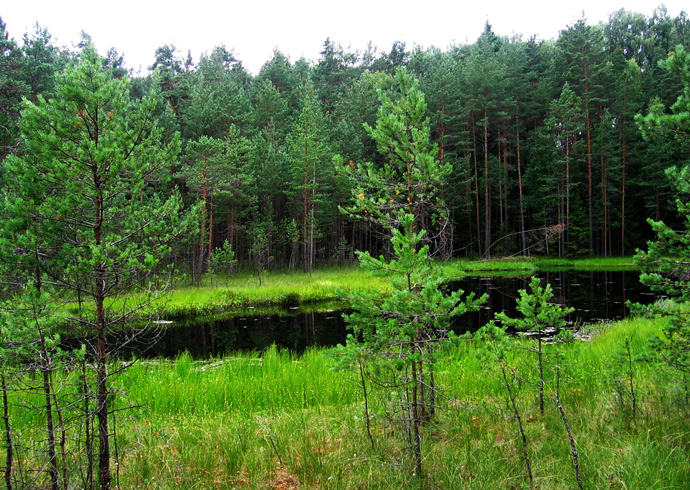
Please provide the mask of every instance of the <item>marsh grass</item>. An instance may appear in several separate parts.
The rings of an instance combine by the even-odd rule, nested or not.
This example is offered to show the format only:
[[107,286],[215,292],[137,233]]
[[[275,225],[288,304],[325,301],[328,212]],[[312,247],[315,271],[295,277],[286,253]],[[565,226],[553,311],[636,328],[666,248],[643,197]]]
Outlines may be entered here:
[[[364,427],[362,394],[356,380],[332,369],[331,360],[320,349],[310,349],[300,355],[272,348],[264,352],[248,352],[200,362],[185,354],[174,360],[139,361],[116,380],[116,407],[140,406],[119,415],[116,433],[120,455],[119,468],[120,488],[228,488],[409,489],[417,483],[411,475],[405,430],[379,419],[373,419],[374,448],[370,444]],[[571,345],[547,345],[547,360],[552,360],[557,349],[565,352],[561,398],[571,424],[579,453],[584,487],[617,489],[644,488],[685,489],[690,478],[690,412],[675,374],[653,362],[636,360],[633,367],[639,414],[634,419],[612,386],[612,355],[627,339],[637,360],[648,358],[648,338],[660,334],[664,320],[636,318],[581,328],[581,340]],[[520,489],[527,483],[515,421],[510,417],[501,380],[477,357],[475,342],[468,341],[456,343],[436,367],[437,384],[445,390],[437,417],[423,429],[424,488]],[[537,489],[568,489],[576,487],[568,439],[553,399],[553,387],[548,386],[545,416],[539,415],[534,364],[529,341],[516,339],[519,348],[509,362],[521,380],[518,402],[524,418]],[[294,278],[269,275],[264,287],[270,294],[252,296],[256,302],[287,297],[303,306],[308,296],[291,296],[298,284],[308,286],[304,274]],[[313,281],[355,288],[383,287],[353,268],[334,281],[331,273],[314,273]],[[177,301],[203,305],[217,302],[218,288],[180,290]],[[14,422],[15,429],[26,437],[44,425],[39,412],[34,412]],[[380,393],[371,393],[370,402],[382,409]]]
[[511,275],[527,275],[540,270],[558,270],[562,269],[575,270],[635,270],[639,269],[634,263],[632,257],[595,257],[574,259],[560,258],[528,257],[513,257],[511,258],[497,258],[485,260],[456,259],[443,265],[443,272],[448,277],[455,277],[467,275],[493,274],[502,276]]
[[171,318],[205,315],[227,310],[231,308],[270,306],[294,307],[338,301],[342,296],[343,291],[365,291],[376,290],[384,293],[390,290],[390,286],[385,280],[373,276],[357,267],[349,268],[333,268],[316,270],[309,274],[299,272],[291,273],[273,272],[264,274],[261,286],[253,275],[239,274],[225,280],[215,280],[212,285],[189,287],[178,287],[170,291],[157,306],[159,316]]
[[122,387],[132,399],[145,399],[147,408],[156,413],[164,413],[179,416],[204,416],[211,413],[224,412],[244,415],[260,412],[271,412],[290,409],[306,409],[343,403],[354,403],[356,399],[355,387],[343,377],[331,371],[329,361],[319,350],[311,349],[300,355],[273,347],[260,354],[249,352],[212,360],[199,361],[186,354],[173,361],[159,360],[140,362],[128,370],[122,381]]
[[474,275],[487,273],[504,275],[517,274],[529,274],[537,270],[537,260],[528,256],[523,258],[516,258],[504,259],[500,258],[484,260],[456,259],[443,264],[442,267],[443,272],[446,277],[458,277],[466,275]]
[[[365,432],[361,391],[354,378],[332,369],[331,358],[318,349],[310,349],[300,355],[272,348],[262,353],[248,352],[200,362],[185,354],[174,360],[139,361],[116,380],[115,408],[133,405],[140,407],[119,413],[117,424],[120,488],[229,488],[408,489],[416,485],[407,451],[406,430],[382,419],[373,418],[373,449]],[[685,489],[690,478],[688,408],[684,404],[673,375],[652,362],[635,362],[634,373],[639,395],[639,414],[634,420],[617,401],[609,380],[611,355],[626,338],[636,355],[646,352],[648,338],[659,333],[663,322],[647,319],[634,319],[592,327],[589,341],[579,341],[570,346],[547,345],[547,361],[559,350],[566,351],[560,397],[568,414],[577,445],[585,488],[646,488]],[[520,489],[527,483],[515,421],[510,417],[501,381],[476,355],[477,344],[465,340],[452,347],[436,366],[437,384],[445,390],[436,418],[423,428],[424,473],[424,488]],[[519,346],[509,363],[522,380],[518,394],[535,478],[534,489],[569,489],[575,487],[569,443],[553,398],[553,387],[548,384],[545,416],[539,415],[535,367],[528,340],[515,339]],[[24,419],[14,419],[14,430],[24,435],[41,429],[40,417],[32,413]],[[380,392],[372,392],[369,402],[382,409]]]
[[561,258],[539,258],[536,262],[539,269],[544,270],[558,270],[562,269],[575,270],[639,270],[639,266],[635,265],[632,257],[590,257],[586,258],[573,259]]
[[[120,467],[122,488],[232,488],[407,489],[413,486],[404,430],[374,418],[375,448],[371,448],[364,429],[361,395],[355,382],[331,369],[328,357],[315,348],[300,356],[272,349],[262,353],[247,353],[199,363],[184,355],[173,362],[142,362],[130,370],[122,386],[130,398],[142,400],[142,408],[120,423],[119,443],[124,454]],[[633,366],[640,396],[640,416],[634,420],[619,408],[608,381],[610,354],[627,337],[637,354],[645,351],[648,337],[660,333],[658,320],[636,319],[599,326],[591,340],[569,346],[547,346],[548,357],[557,349],[565,349],[567,361],[560,394],[576,439],[585,488],[686,488],[690,477],[688,409],[674,397],[670,375],[651,362],[638,362]],[[437,365],[438,383],[445,388],[444,409],[424,430],[424,488],[525,489],[526,476],[513,419],[508,414],[500,380],[477,359],[474,342],[461,342]],[[537,394],[530,384],[535,378],[529,351],[519,349],[510,363],[525,378],[519,393],[535,476],[535,489],[569,489],[575,486],[569,444],[550,390],[545,416],[539,415]]]
[[[247,309],[262,307],[301,308],[329,308],[329,302],[339,302],[349,291],[375,291],[385,294],[392,288],[384,278],[374,276],[367,271],[355,266],[346,268],[334,267],[315,270],[311,273],[295,272],[264,272],[261,285],[254,274],[238,273],[231,277],[207,276],[202,285],[188,286],[179,284],[154,303],[153,314],[156,319],[177,320],[213,315],[244,309],[243,314],[247,313]],[[551,270],[567,268],[574,270],[632,270],[636,268],[631,258],[602,258],[570,259],[520,257],[511,259],[469,260],[460,259],[447,262],[438,262],[439,273],[449,279],[457,279],[466,276],[482,275],[527,276],[539,270]],[[146,294],[133,292],[113,299],[111,306],[115,311],[126,303],[134,304],[146,300]]]
[[[329,308],[329,302],[340,302],[347,291],[377,291],[384,294],[391,290],[391,286],[385,279],[375,276],[357,266],[343,268],[334,267],[315,270],[311,273],[295,272],[264,272],[261,285],[255,275],[248,273],[238,273],[231,277],[221,276],[207,276],[201,285],[187,286],[179,283],[153,304],[153,318],[173,320],[213,315],[230,311],[251,308],[265,307],[315,308],[320,309]],[[488,260],[457,259],[449,262],[438,262],[439,273],[450,280],[465,276],[482,275],[527,276],[539,270],[569,269],[574,270],[636,270],[632,258],[624,257],[572,259],[518,257],[507,259],[499,258]],[[148,297],[147,293],[130,292],[112,299],[109,305],[115,312],[127,305],[144,303]],[[77,303],[68,304],[68,310],[76,310]],[[145,322],[149,316],[141,317],[138,321]],[[81,306],[88,311],[91,305],[85,304]]]

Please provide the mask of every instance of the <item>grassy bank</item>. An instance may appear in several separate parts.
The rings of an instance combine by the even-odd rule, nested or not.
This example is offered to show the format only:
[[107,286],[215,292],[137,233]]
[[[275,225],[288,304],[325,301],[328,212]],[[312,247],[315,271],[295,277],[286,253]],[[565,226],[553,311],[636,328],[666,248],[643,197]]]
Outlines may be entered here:
[[[365,432],[363,396],[354,377],[331,370],[329,359],[317,349],[300,357],[270,349],[262,355],[248,354],[202,363],[183,357],[174,362],[141,363],[131,368],[120,382],[129,399],[144,405],[120,423],[117,436],[122,458],[119,468],[122,488],[315,488],[324,489],[413,488],[417,480],[410,475],[404,430],[382,419],[372,420],[373,447]],[[626,337],[636,355],[645,351],[648,337],[659,333],[660,322],[639,319],[592,327],[593,340],[567,347],[561,396],[577,445],[585,488],[686,488],[690,477],[688,413],[668,372],[651,363],[633,364],[638,411],[633,419],[629,401],[621,398],[612,381],[622,375],[612,359]],[[507,410],[507,398],[499,376],[475,356],[477,345],[464,343],[454,348],[438,367],[438,383],[445,388],[444,408],[423,431],[425,488],[526,488],[527,478],[516,423]],[[565,489],[576,488],[570,448],[560,413],[553,402],[554,383],[549,384],[549,402],[543,417],[538,411],[535,391],[525,382],[518,393],[535,480],[534,488]],[[524,350],[511,364],[527,380],[534,380],[533,357]],[[368,402],[380,407],[382,394],[373,390]],[[549,346],[549,359],[553,360],[555,346]]]
[[[253,307],[311,305],[342,299],[342,291],[375,290],[384,293],[391,288],[387,281],[355,266],[356,267],[318,269],[309,274],[301,272],[277,272],[265,273],[261,285],[254,275],[246,273],[238,274],[232,277],[207,277],[201,286],[176,286],[157,305],[161,317],[173,318],[206,315],[230,309]],[[470,275],[529,275],[541,270],[565,269],[592,270],[629,270],[635,268],[631,258],[554,259],[534,258],[517,258],[513,259],[472,260],[456,260],[439,264],[442,275],[450,279],[455,279]]]
[[534,257],[519,257],[507,259],[501,258],[486,260],[467,260],[459,259],[449,262],[443,266],[444,271],[447,276],[477,275],[486,273],[503,275],[510,274],[528,274],[543,270],[567,269],[574,270],[633,270],[637,268],[633,262],[632,257],[595,257],[575,259]]
[[199,286],[180,286],[173,288],[158,305],[161,316],[174,317],[202,315],[234,308],[241,308],[263,306],[294,306],[335,301],[342,297],[339,291],[369,290],[388,291],[390,287],[387,281],[373,276],[355,267],[348,268],[332,268],[316,270],[309,274],[301,272],[279,272],[265,273],[261,285],[254,275],[243,273],[231,277],[207,278],[206,283]]

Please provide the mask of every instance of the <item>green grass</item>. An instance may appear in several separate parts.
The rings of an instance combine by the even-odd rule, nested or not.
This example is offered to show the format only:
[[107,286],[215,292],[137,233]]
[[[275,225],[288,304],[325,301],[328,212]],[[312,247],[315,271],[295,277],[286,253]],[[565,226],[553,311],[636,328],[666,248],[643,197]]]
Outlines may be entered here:
[[[337,372],[323,349],[308,349],[302,356],[272,348],[264,352],[237,353],[222,358],[199,361],[186,354],[174,360],[140,361],[112,380],[113,408],[122,409],[113,428],[117,441],[120,488],[228,488],[409,489],[420,483],[411,475],[406,430],[383,417],[372,418],[373,448],[365,432],[363,395],[355,373]],[[565,350],[561,396],[577,445],[585,488],[627,489],[632,488],[685,489],[690,478],[690,410],[683,402],[682,385],[674,374],[651,362],[633,363],[639,413],[633,420],[629,400],[622,398],[611,381],[625,374],[612,360],[627,338],[635,355],[645,353],[649,338],[661,332],[662,320],[637,318],[582,327],[583,339],[568,347],[546,345],[547,360],[553,361],[556,348]],[[435,420],[423,428],[424,488],[528,489],[521,444],[499,375],[477,356],[478,345],[470,341],[454,345],[436,367],[436,381],[445,391]],[[218,314],[221,309],[288,304],[310,307],[337,296],[340,289],[387,289],[387,284],[356,268],[289,274],[269,274],[261,287],[253,277],[240,275],[217,285],[174,290],[165,307],[169,311],[195,310],[207,314]],[[545,414],[540,415],[534,384],[536,362],[530,341],[515,340],[520,348],[511,359],[511,367],[520,378],[518,401],[525,428],[537,489],[575,489],[570,448],[559,412],[553,402],[553,362],[547,362],[547,402]],[[529,259],[513,261],[453,262],[443,265],[446,276],[513,272],[526,275],[544,267],[564,267],[565,262]],[[39,411],[20,411],[26,401],[39,404],[42,396],[23,393],[13,402],[12,426],[22,441],[40,440],[45,423]],[[588,260],[568,265],[575,269],[631,267],[631,260]],[[369,407],[382,414],[390,393],[369,385]],[[42,455],[25,450],[24,468],[40,467]],[[62,373],[56,376],[61,390],[69,390],[77,373]]]
[[469,276],[499,275],[502,276],[522,276],[532,274],[538,270],[536,260],[526,259],[511,259],[505,260],[501,259],[489,260],[463,260],[457,259],[449,262],[442,265],[442,272],[446,278],[453,279]]
[[534,257],[514,257],[512,258],[497,258],[486,260],[457,259],[443,265],[443,270],[446,276],[451,277],[467,275],[489,274],[500,275],[527,275],[542,270],[566,269],[575,270],[633,270],[637,269],[631,257],[595,257],[575,259]]
[[224,412],[242,416],[259,412],[270,412],[291,409],[308,409],[319,406],[353,403],[356,399],[352,386],[343,376],[335,376],[329,367],[330,363],[319,350],[309,349],[300,356],[274,347],[260,354],[248,352],[210,361],[195,361],[188,355],[184,355],[173,361],[160,360],[142,361],[127,371],[122,381],[123,388],[130,398],[147,400],[147,407],[154,412],[180,416],[205,416],[213,413]]
[[[354,380],[329,368],[329,359],[316,349],[299,358],[271,349],[262,356],[247,354],[201,363],[184,356],[172,363],[141,364],[129,370],[123,382],[130,398],[145,401],[145,405],[134,417],[136,430],[130,428],[119,440],[124,456],[121,467],[123,487],[144,488],[156,482],[156,488],[212,488],[297,488],[287,484],[299,482],[300,488],[341,489],[378,488],[408,489],[416,484],[409,471],[404,432],[381,419],[373,420],[373,430],[376,446],[372,449],[364,431],[362,395]],[[648,337],[659,333],[660,321],[637,319],[591,328],[592,340],[568,347],[562,398],[578,447],[585,488],[685,488],[690,474],[687,409],[678,403],[669,374],[652,364],[638,363],[634,366],[641,414],[634,420],[614,395],[610,383],[612,354],[627,336],[637,354],[646,348]],[[478,360],[472,341],[456,346],[437,368],[438,381],[445,389],[444,409],[423,432],[425,488],[525,488],[526,479],[515,423],[506,410],[505,395],[499,377]],[[535,477],[535,489],[568,489],[576,487],[569,446],[560,416],[550,397],[544,417],[539,414],[535,392],[525,383],[519,395]],[[527,379],[534,379],[533,357],[526,349],[512,362],[515,369]],[[369,402],[379,407],[383,395],[372,387]],[[549,356],[556,347],[548,346]]]
[[390,291],[388,282],[356,267],[350,268],[333,268],[316,270],[310,274],[300,272],[290,273],[280,272],[265,273],[261,286],[254,275],[241,274],[228,278],[214,278],[213,284],[190,287],[175,287],[157,305],[162,316],[177,317],[203,315],[233,308],[265,306],[295,306],[336,301],[343,297],[341,291],[367,290]]
[[[384,293],[390,290],[388,281],[356,267],[318,269],[309,274],[301,272],[273,272],[265,274],[261,286],[254,275],[243,273],[228,278],[222,277],[207,278],[202,286],[177,286],[155,305],[162,318],[180,318],[207,315],[239,308],[277,306],[299,306],[323,304],[342,300],[343,291],[355,291],[374,290]],[[528,257],[524,258],[482,260],[455,260],[439,264],[441,274],[450,279],[471,275],[529,275],[541,270],[563,269],[590,270],[636,269],[630,258],[549,259]]]
[[[196,361],[186,354],[174,360],[139,361],[114,380],[115,407],[140,406],[117,414],[120,488],[298,488],[341,489],[413,489],[417,481],[411,476],[405,429],[380,418],[372,419],[373,449],[365,432],[362,393],[355,375],[332,370],[332,360],[320,349],[310,349],[300,356],[273,348],[263,352],[238,353],[224,358]],[[585,488],[629,489],[634,488],[685,489],[690,478],[690,436],[688,414],[676,376],[652,362],[635,362],[633,367],[639,412],[633,420],[628,401],[617,396],[611,380],[625,373],[611,361],[627,337],[635,355],[645,352],[649,338],[660,333],[663,321],[641,318],[587,327],[585,339],[570,346],[547,345],[547,402],[544,416],[539,413],[537,395],[531,384],[536,378],[536,362],[529,341],[515,340],[519,348],[510,365],[521,378],[518,397],[535,478],[534,489],[576,489],[569,443],[553,398],[554,350],[565,350],[561,396],[577,445]],[[426,488],[518,489],[528,487],[521,445],[499,374],[477,356],[475,342],[460,342],[442,358],[436,368],[437,384],[443,388],[442,409],[422,433]],[[34,413],[13,421],[15,431],[25,436],[41,427],[40,417]],[[370,385],[369,405],[380,412],[388,393]]]
[[632,257],[589,257],[591,258],[571,259],[549,258],[539,258],[537,261],[538,268],[542,270],[567,269],[572,270],[637,270],[640,268],[634,264]]

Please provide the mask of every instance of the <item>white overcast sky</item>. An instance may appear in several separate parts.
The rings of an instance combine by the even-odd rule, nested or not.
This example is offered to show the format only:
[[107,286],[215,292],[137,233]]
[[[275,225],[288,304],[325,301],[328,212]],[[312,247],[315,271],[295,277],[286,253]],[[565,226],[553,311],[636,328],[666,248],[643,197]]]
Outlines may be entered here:
[[608,20],[609,14],[622,8],[649,16],[662,2],[672,17],[690,9],[687,0],[584,0],[577,1],[531,0],[522,1],[460,0],[354,0],[333,2],[325,0],[197,0],[193,1],[123,0],[4,0],[0,13],[11,38],[20,41],[25,32],[32,32],[36,22],[49,31],[58,45],[71,47],[78,42],[82,29],[90,35],[102,55],[112,46],[125,56],[126,67],[144,71],[153,63],[156,47],[172,43],[183,58],[190,50],[195,63],[201,54],[221,44],[232,50],[250,72],[256,74],[277,47],[294,62],[303,56],[308,60],[317,60],[327,37],[347,49],[364,51],[369,41],[381,52],[388,52],[394,41],[405,41],[409,49],[415,45],[444,49],[453,44],[474,43],[488,20],[498,35],[522,35],[525,40],[533,35],[543,39],[555,39],[560,31],[583,16],[593,25]]

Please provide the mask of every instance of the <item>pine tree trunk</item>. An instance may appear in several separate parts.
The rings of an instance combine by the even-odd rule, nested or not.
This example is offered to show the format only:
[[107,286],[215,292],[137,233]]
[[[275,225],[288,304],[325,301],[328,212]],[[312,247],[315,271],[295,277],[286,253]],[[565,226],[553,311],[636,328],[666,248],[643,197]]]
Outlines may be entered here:
[[565,200],[566,204],[565,217],[564,215],[565,223],[565,227],[563,233],[562,232],[563,237],[561,251],[561,256],[565,251],[565,245],[567,237],[568,229],[570,225],[570,196],[571,198],[570,189],[570,150],[569,141],[566,144],[566,198]]
[[523,255],[529,255],[529,251],[527,245],[525,226],[524,206],[523,185],[522,179],[521,156],[519,122],[519,115],[516,114],[516,148],[518,180],[519,196],[520,218],[521,247]]
[[86,360],[82,359],[82,387],[84,395],[84,423],[85,445],[87,463],[85,475],[84,488],[87,490],[93,490],[93,468],[94,462],[92,434],[92,414],[89,402],[89,388],[86,371]]
[[484,108],[484,136],[483,140],[484,144],[484,193],[485,215],[485,234],[484,238],[485,244],[485,249],[484,258],[490,258],[491,230],[491,218],[490,195],[489,169],[488,146],[488,110],[486,106]]
[[49,467],[48,472],[50,476],[51,486],[51,490],[59,490],[58,470],[56,448],[54,423],[52,401],[52,387],[50,377],[50,363],[47,357],[47,353],[42,338],[43,350],[41,362],[41,368],[43,376],[43,388],[45,400],[46,429],[47,431]]
[[209,240],[207,252],[207,260],[210,261],[212,253],[213,247],[214,237],[213,233],[214,221],[214,214],[213,216],[214,211],[213,194],[209,195]]
[[539,390],[540,412],[543,417],[544,414],[544,389],[545,385],[543,363],[542,335],[542,327],[540,324],[538,327],[538,368],[540,380],[539,381]]
[[[105,288],[106,283],[105,270],[105,264],[100,264],[95,267],[94,274],[96,280],[94,297],[96,305],[96,326],[97,346],[96,361],[98,393],[96,399],[96,413],[99,430],[99,481],[101,490],[109,490],[111,485],[110,462],[110,453],[108,419],[109,414],[107,403],[108,398],[106,353],[107,342],[106,337],[106,319],[104,306],[106,293]],[[95,204],[94,229],[94,243],[97,248],[103,247],[103,228],[104,218],[102,201],[96,200]],[[96,190],[100,191],[103,183],[95,170],[94,181]]]
[[483,249],[482,247],[480,219],[480,200],[479,185],[478,162],[477,154],[476,135],[476,125],[473,114],[472,122],[473,142],[473,150],[474,172],[475,194],[477,237],[478,242],[477,253],[481,254]]
[[309,257],[308,246],[309,242],[308,235],[308,191],[306,185],[303,191],[302,208],[302,248],[303,268],[304,272],[309,272]]
[[[421,446],[420,423],[420,410],[418,396],[419,385],[421,384],[417,370],[417,362],[412,362],[412,378],[413,386],[412,393],[413,399],[412,401],[411,412],[413,436],[413,440],[412,444],[415,462],[415,478],[422,479],[422,461]],[[414,355],[415,350],[414,343],[413,342],[412,351]]]
[[576,478],[579,489],[584,489],[579,469],[579,460],[578,453],[573,435],[570,426],[569,422],[561,402],[559,394],[560,378],[560,369],[557,374],[557,385],[555,393],[555,398],[558,409],[560,413],[567,432],[571,448],[571,456],[573,461]]
[[498,220],[499,240],[501,239],[501,235],[505,233],[505,223],[504,218],[505,208],[504,204],[505,194],[505,168],[503,167],[504,159],[504,149],[502,143],[504,136],[503,130],[504,130],[503,126],[500,122],[498,127],[497,156],[498,165],[497,169],[498,175]]
[[199,244],[197,263],[197,280],[200,284],[203,272],[204,256],[206,247],[204,241],[206,233],[207,199],[207,190],[204,178],[204,185],[202,191],[202,199],[201,216]]
[[109,490],[111,485],[110,462],[110,453],[108,420],[109,414],[107,403],[108,398],[107,379],[106,350],[104,299],[103,292],[101,284],[105,281],[103,271],[98,271],[98,284],[97,289],[99,293],[96,298],[97,303],[96,307],[97,323],[97,381],[98,391],[96,401],[96,414],[98,422],[99,432],[99,481],[101,490]]
[[[503,228],[501,238],[505,237],[509,232],[510,215],[509,210],[508,194],[509,188],[508,189],[509,176],[508,153],[507,128],[505,124],[503,126],[504,142],[502,155],[503,165],[503,180],[502,184],[503,192],[503,216],[501,224]],[[506,250],[508,246],[510,244],[505,244]]]
[[[600,143],[600,161],[601,183],[602,190],[603,212],[603,256],[609,256],[609,221],[608,213],[609,215],[608,199],[607,178],[604,143],[603,137]],[[600,105],[600,112],[603,109]]]
[[3,419],[5,431],[5,449],[6,453],[5,464],[4,477],[7,490],[12,490],[12,471],[14,460],[12,433],[10,422],[8,390],[5,373],[0,373],[0,379],[3,395]]
[[[55,446],[55,436],[52,401],[51,399],[53,391],[52,381],[50,375],[52,368],[50,359],[50,355],[46,346],[44,332],[38,320],[38,312],[34,312],[40,345],[40,367],[43,377],[43,388],[47,436],[48,444],[49,472],[51,483],[51,490],[59,490],[57,458]],[[36,291],[40,294],[41,288],[41,282],[40,275],[37,268],[35,282]],[[38,256],[38,251],[36,250],[36,256]]]
[[365,417],[365,421],[367,433],[372,449],[376,448],[373,436],[371,432],[371,420],[369,408],[368,392],[364,372],[364,367],[361,360],[358,363],[360,378],[360,383],[362,388],[364,400]]
[[[558,173],[556,194],[557,204],[557,223],[559,227],[558,240],[558,254],[561,255],[560,244],[563,239],[563,226],[560,226],[564,223],[565,209],[565,205],[564,180],[561,173],[562,169],[559,163],[557,170]],[[544,225],[547,229],[546,236],[546,249],[548,255],[548,247],[549,243],[548,236],[548,228],[551,224],[547,217],[545,217]]]
[[594,253],[593,215],[593,182],[592,159],[591,134],[591,126],[589,104],[589,92],[588,69],[588,65],[585,61],[584,68],[585,90],[585,110],[586,128],[587,150],[588,180],[588,207],[589,229],[589,243],[590,253]]
[[312,271],[315,263],[315,218],[316,196],[316,159],[312,163],[311,195],[310,206],[310,242],[309,246],[310,250],[310,272]]
[[511,407],[518,424],[519,431],[521,436],[523,449],[523,458],[525,462],[530,484],[530,488],[532,488],[533,476],[530,460],[527,447],[527,437],[524,429],[520,412],[517,405],[516,397],[512,390],[510,382],[507,375],[507,367],[502,363],[500,365],[504,383],[511,403]]
[[307,273],[311,272],[311,266],[309,227],[309,186],[310,180],[309,169],[309,148],[308,141],[305,141],[303,168],[303,174],[302,183],[303,187],[302,194],[302,235],[303,269]]
[[[65,490],[69,487],[68,482],[67,453],[66,447],[67,433],[62,412],[57,398],[57,394],[53,389],[53,404],[55,412],[57,415],[60,437],[60,443],[59,443],[62,461],[62,471],[63,487]],[[51,375],[51,386],[53,383]]]
[[625,256],[626,226],[626,162],[627,150],[626,133],[625,122],[624,118],[621,124],[620,137],[622,149],[621,164],[622,169],[621,182],[621,255]]

